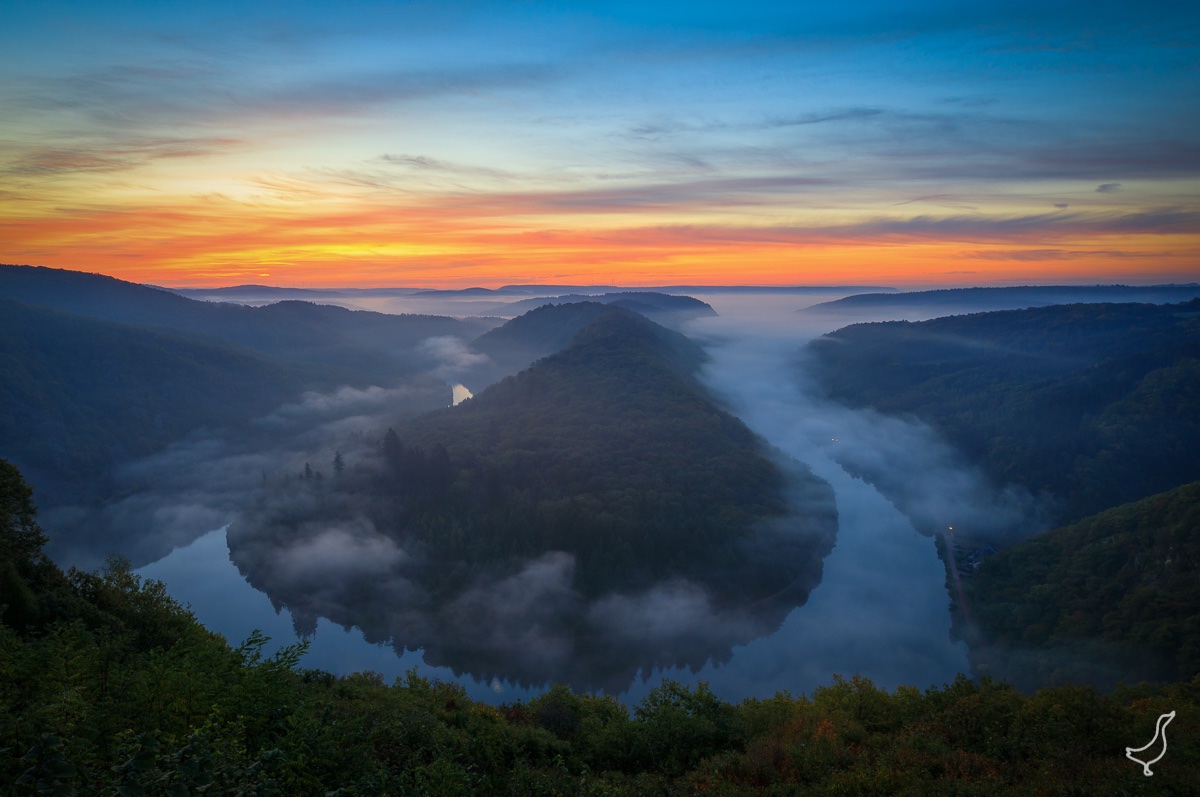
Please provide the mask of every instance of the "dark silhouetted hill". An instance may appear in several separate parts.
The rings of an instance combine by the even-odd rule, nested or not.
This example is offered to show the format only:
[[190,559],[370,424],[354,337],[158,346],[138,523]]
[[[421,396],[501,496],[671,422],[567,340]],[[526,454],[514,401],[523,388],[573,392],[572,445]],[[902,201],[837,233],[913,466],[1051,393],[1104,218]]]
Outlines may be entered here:
[[906,292],[862,293],[815,305],[802,311],[808,313],[830,313],[897,310],[906,311],[922,311],[944,315],[1040,307],[1065,304],[1110,302],[1115,303],[1139,302],[1160,304],[1181,302],[1200,297],[1200,284],[1184,285],[1132,286],[1123,285],[978,287]]
[[430,364],[413,350],[422,339],[440,336],[474,337],[489,324],[437,316],[393,315],[287,300],[262,307],[196,301],[162,289],[133,284],[102,275],[30,266],[0,266],[0,296],[101,320],[202,335],[238,345],[261,354],[298,363],[319,364],[335,368],[341,382],[358,385],[385,382]]
[[572,294],[553,297],[535,298],[516,301],[505,307],[505,314],[520,314],[550,303],[556,305],[579,302],[597,302],[603,304],[613,304],[627,308],[651,318],[661,324],[672,324],[692,318],[717,315],[715,310],[707,303],[689,296],[680,296],[648,291],[636,292],[614,292],[591,295]]
[[1000,484],[1012,482],[1055,499],[1057,522],[1069,522],[1200,478],[1200,312],[1200,299],[1180,304],[1082,304],[941,318],[918,323],[896,322],[852,325],[813,341],[809,347],[818,373],[833,398],[888,414],[913,415],[933,425]]
[[0,455],[19,464],[39,488],[39,499],[53,503],[71,496],[103,493],[113,464],[149,454],[203,426],[216,427],[240,422],[273,409],[325,376],[318,370],[284,366],[220,341],[198,340],[184,335],[86,318],[0,298]]
[[968,603],[981,637],[971,651],[975,670],[1011,681],[1030,689],[1065,683],[1091,683],[1104,688],[1147,680],[1189,680],[1200,670],[1200,482],[1194,482],[1138,501],[1120,506],[1018,544],[984,560],[966,588]]
[[[543,304],[478,337],[471,344],[473,349],[488,356],[490,362],[475,373],[481,388],[504,376],[513,374],[537,360],[566,348],[581,331],[601,316],[613,312],[613,305],[589,301]],[[681,351],[688,351],[692,357],[702,358],[698,348],[682,335],[656,325],[654,334],[669,346]],[[642,315],[635,310],[621,308],[626,312]]]
[[[796,462],[785,468],[768,458],[764,442],[712,400],[694,376],[704,353],[686,338],[623,308],[580,304],[534,310],[505,334],[513,336],[543,322],[557,334],[584,313],[597,314],[563,348],[457,406],[426,414],[390,431],[382,441],[382,468],[349,470],[342,481],[318,489],[317,517],[299,516],[295,509],[312,490],[294,483],[269,495],[258,512],[229,530],[232,557],[249,580],[291,611],[301,630],[311,629],[319,616],[362,628],[369,639],[425,649],[427,659],[488,678],[494,675],[536,684],[555,677],[580,685],[626,688],[637,671],[662,666],[697,666],[777,627],[819,579],[822,558],[832,545],[837,522],[831,489]],[[326,545],[327,529],[338,529],[348,550],[372,550],[387,562],[366,586],[336,570],[321,574],[280,567]],[[671,630],[648,636],[640,629],[661,624]]]

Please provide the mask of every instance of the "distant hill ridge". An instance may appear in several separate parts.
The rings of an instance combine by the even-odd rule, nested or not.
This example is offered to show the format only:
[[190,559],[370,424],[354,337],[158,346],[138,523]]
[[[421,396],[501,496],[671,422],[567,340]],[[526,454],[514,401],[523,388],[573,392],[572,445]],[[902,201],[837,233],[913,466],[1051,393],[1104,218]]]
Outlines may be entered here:
[[578,302],[594,302],[620,305],[649,316],[657,314],[676,314],[689,317],[716,316],[716,311],[707,303],[689,296],[680,296],[656,292],[644,291],[639,292],[622,291],[590,295],[572,294],[550,297],[541,297],[517,301],[510,304],[505,308],[506,313],[519,314],[546,304],[562,304]]
[[0,385],[0,456],[18,463],[39,487],[39,500],[54,502],[92,491],[103,492],[112,463],[150,454],[201,426],[220,426],[259,415],[294,397],[319,378],[319,374],[285,366],[219,340],[199,339],[168,330],[154,330],[71,314],[0,297],[0,362],[3,366],[3,381]]
[[1104,688],[1147,680],[1189,680],[1200,671],[1200,579],[1200,481],[1108,510],[1010,547],[985,560],[965,588],[971,612],[983,636],[973,650],[972,661],[977,671],[1008,679],[1028,689],[1063,683],[1093,683]]
[[[769,458],[765,443],[713,401],[694,374],[705,355],[692,341],[624,308],[586,303],[539,308],[493,337],[519,337],[525,328],[553,320],[563,330],[582,324],[565,347],[461,403],[399,424],[383,438],[383,469],[350,469],[323,502],[329,516],[297,522],[288,485],[229,533],[231,556],[248,580],[290,610],[301,631],[315,628],[318,616],[361,627],[368,639],[424,649],[428,661],[490,678],[493,674],[527,683],[564,678],[578,687],[623,690],[640,668],[698,665],[776,627],[816,583],[837,529],[831,488],[796,462],[788,472]],[[300,578],[276,565],[293,548],[314,546],[321,530],[344,525],[347,514],[363,518],[376,536],[360,544],[406,552],[369,587]],[[671,616],[672,629],[663,637],[627,630],[612,611],[646,612],[649,619],[666,596],[679,596],[715,626],[691,617]],[[508,593],[518,585],[529,611],[511,612],[500,599],[480,598],[485,584]],[[514,650],[514,643],[533,632],[543,639],[537,651]],[[400,608],[390,596],[411,595]]]
[[[470,343],[472,350],[487,356],[487,361],[464,371],[460,377],[471,389],[476,391],[527,367],[535,361],[566,348],[583,329],[605,314],[618,311],[644,317],[637,307],[630,308],[618,303],[609,304],[593,301],[577,301],[558,304],[543,304],[481,335]],[[657,334],[669,335],[674,344],[695,347],[689,339],[656,323]]]
[[284,301],[262,307],[197,301],[166,290],[126,282],[102,275],[30,266],[0,266],[0,296],[106,321],[174,330],[223,340],[266,355],[304,363],[317,363],[340,370],[342,380],[356,384],[410,374],[418,363],[411,349],[427,337],[453,335],[469,340],[491,325],[439,316],[392,315],[296,301]]
[[1055,499],[1058,522],[1066,522],[1200,478],[1200,298],[1177,304],[1077,304],[946,317],[922,322],[900,321],[849,325],[808,344],[818,375],[834,398],[889,414],[914,415],[935,427],[1001,484],[1012,482]]
[[1128,302],[1173,303],[1200,297],[1200,283],[1146,286],[1110,285],[1076,286],[1017,286],[957,288],[907,292],[875,293],[861,293],[807,307],[804,312],[835,312],[843,310],[929,307],[944,307],[960,311],[1017,309],[1083,302]]

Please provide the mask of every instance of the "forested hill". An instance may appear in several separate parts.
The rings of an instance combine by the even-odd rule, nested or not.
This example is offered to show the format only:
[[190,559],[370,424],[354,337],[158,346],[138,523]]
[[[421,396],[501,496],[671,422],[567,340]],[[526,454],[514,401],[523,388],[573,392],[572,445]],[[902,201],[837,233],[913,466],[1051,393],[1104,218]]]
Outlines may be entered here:
[[612,310],[605,305],[597,302],[575,302],[555,305],[545,304],[529,311],[481,335],[472,342],[471,348],[489,357],[489,364],[479,371],[483,386],[504,376],[515,373],[537,360],[566,348],[578,333],[602,315]]
[[649,291],[626,291],[589,295],[571,294],[554,297],[525,299],[514,302],[505,308],[510,313],[523,313],[547,304],[557,305],[580,302],[594,302],[619,306],[629,309],[651,318],[660,323],[666,323],[703,316],[716,316],[715,310],[707,303],[689,296],[681,296]]
[[852,325],[813,341],[808,348],[818,375],[836,400],[893,414],[910,414],[929,422],[999,483],[1015,483],[1054,499],[1057,522],[1069,522],[1200,478],[1200,360],[1200,299],[1180,304],[1081,304],[940,318],[919,323],[897,322]]
[[1200,481],[1127,504],[1010,547],[983,561],[976,575],[966,582],[967,601],[982,638],[971,649],[976,670],[1031,688],[1049,684],[1090,682],[1109,689],[1119,681],[1134,683],[1144,680],[1187,680],[1200,672],[1200,494]]
[[[472,387],[477,390],[526,367],[536,360],[563,350],[588,326],[601,316],[624,313],[632,317],[645,317],[637,309],[593,301],[581,301],[541,305],[483,334],[472,342],[471,349],[488,356],[488,362],[473,369],[471,373]],[[657,324],[647,327],[647,334],[677,352],[687,351],[693,367],[697,367],[704,356],[699,348],[684,336]]]
[[104,493],[112,463],[150,454],[201,426],[223,426],[262,414],[299,394],[323,376],[320,371],[285,367],[225,343],[86,318],[0,298],[0,455],[20,464],[38,487],[43,504]]
[[126,282],[101,275],[40,267],[0,265],[0,296],[96,319],[202,335],[234,344],[274,358],[336,368],[343,383],[363,385],[410,374],[426,363],[413,351],[417,344],[428,337],[454,335],[468,340],[490,327],[491,322],[464,320],[436,316],[392,315],[289,300],[261,307],[197,301],[160,289]]
[[[694,343],[629,311],[608,309],[575,337],[568,348],[497,384],[462,405],[429,414],[398,430],[401,445],[428,451],[444,445],[454,471],[461,472],[455,484],[446,485],[446,496],[458,492],[457,498],[437,511],[476,531],[463,536],[469,544],[526,557],[539,548],[577,553],[581,582],[612,588],[616,578],[628,585],[660,577],[683,564],[707,567],[716,552],[746,531],[753,520],[784,513],[784,476],[765,455],[764,445],[742,423],[718,407],[692,375],[704,356]],[[402,450],[391,452],[397,472],[408,470]]]
[[938,315],[1028,308],[1077,303],[1176,303],[1200,297],[1200,284],[1185,285],[1131,286],[1124,285],[980,287],[885,293],[861,293],[812,306],[805,312],[830,313],[867,310],[877,312],[885,310],[935,311]]
[[[429,682],[413,670],[390,686],[370,672],[342,676],[305,668],[302,645],[266,658],[262,634],[232,644],[206,629],[157,582],[144,581],[117,564],[102,573],[63,572],[45,557],[28,489],[15,468],[0,459],[0,779],[5,794],[88,795],[230,794],[299,797],[340,794],[664,795],[710,793],[726,795],[909,794],[1194,794],[1200,781],[1200,682],[1124,688],[1109,696],[1072,686],[1025,696],[1000,683],[959,678],[942,688],[881,690],[862,678],[838,679],[804,697],[786,694],[728,704],[702,684],[692,688],[667,680],[634,706],[556,686],[526,702],[492,707],[473,701],[458,684]],[[1157,716],[1175,710],[1169,754],[1156,764],[1152,780],[1120,753],[1122,746],[1152,738]]]
[[[458,405],[419,417],[382,437],[380,464],[347,462],[344,474],[323,484],[293,481],[267,490],[261,508],[229,530],[230,555],[250,582],[289,609],[303,631],[321,616],[364,629],[368,639],[424,649],[428,660],[474,673],[538,684],[551,679],[621,691],[641,668],[700,665],[776,628],[819,579],[822,558],[832,546],[837,523],[831,489],[796,462],[786,471],[768,457],[764,442],[713,402],[693,375],[703,353],[690,341],[630,311],[608,307],[565,348]],[[325,546],[332,528],[345,548],[382,552],[365,579],[282,566]]]

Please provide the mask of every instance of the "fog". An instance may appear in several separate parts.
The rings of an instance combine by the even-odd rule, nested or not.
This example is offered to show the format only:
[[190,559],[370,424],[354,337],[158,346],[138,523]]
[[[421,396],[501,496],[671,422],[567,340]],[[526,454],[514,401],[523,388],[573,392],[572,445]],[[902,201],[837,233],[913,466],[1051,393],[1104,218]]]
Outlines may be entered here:
[[826,458],[834,461],[850,474],[866,479],[908,517],[922,534],[940,534],[952,525],[957,533],[1007,541],[1044,530],[1049,518],[1047,509],[1017,485],[994,485],[979,468],[967,462],[931,428],[916,420],[882,415],[870,410],[852,409],[826,398],[822,387],[811,375],[805,344],[814,337],[863,320],[858,312],[844,316],[805,313],[810,298],[732,295],[707,297],[721,315],[692,321],[684,331],[704,345],[714,360],[704,369],[704,381],[754,431],[810,466]]
[[[486,682],[497,679],[531,687],[557,681],[582,690],[626,691],[641,672],[670,667],[694,672],[712,660],[727,661],[733,648],[776,630],[793,607],[802,603],[820,577],[821,559],[832,543],[835,529],[831,491],[792,462],[795,486],[789,493],[791,514],[761,523],[746,541],[735,542],[713,565],[636,588],[610,588],[588,595],[576,581],[576,557],[554,549],[519,561],[503,556],[483,567],[477,562],[449,559],[416,538],[382,531],[371,517],[388,523],[396,508],[377,490],[358,490],[351,484],[356,476],[367,476],[373,465],[365,463],[344,482],[297,480],[270,487],[228,529],[229,557],[249,582],[290,613],[297,636],[312,636],[322,616],[344,627],[358,627],[368,641],[393,646],[398,654],[421,648],[426,662]],[[790,581],[785,588],[769,587],[782,571]]]
[[[457,380],[483,361],[461,340],[434,337],[421,347],[440,362],[428,383],[304,395],[237,433],[202,432],[121,472],[128,494],[103,509],[105,528],[135,530],[122,553],[144,563],[230,522],[229,554],[252,584],[267,592],[276,611],[286,611],[295,634],[347,645],[337,626],[360,629],[368,642],[389,646],[407,663],[420,648],[425,664],[511,696],[513,686],[559,681],[636,698],[665,677],[708,681],[722,697],[766,696],[781,688],[807,692],[838,674],[862,673],[884,686],[939,684],[968,669],[965,645],[955,640],[945,568],[937,556],[933,537],[951,525],[966,534],[1023,536],[1044,527],[1044,514],[1035,501],[1011,486],[993,484],[920,423],[845,408],[824,398],[805,370],[805,341],[862,317],[844,319],[802,312],[829,294],[705,294],[720,316],[690,321],[685,330],[711,354],[701,379],[732,411],[773,446],[781,463],[799,462],[833,487],[836,509],[825,496],[793,491],[793,517],[757,535],[760,559],[790,561],[799,573],[793,594],[718,606],[708,585],[684,577],[586,599],[573,584],[574,557],[556,550],[475,578],[453,595],[434,594],[424,570],[427,557],[375,527],[371,508],[333,488],[332,457],[341,453],[350,479],[379,467],[379,439],[400,415],[449,404],[459,396]],[[837,513],[837,537],[830,554],[813,566],[805,556],[805,516]],[[89,565],[100,550],[75,551],[76,561]],[[363,666],[379,669],[379,659],[365,656]],[[321,475],[306,483],[305,465]],[[180,572],[177,562],[158,571]]]
[[822,319],[840,326],[858,321],[925,320],[943,316],[1003,310],[1013,310],[1063,304],[1107,302],[1176,303],[1200,297],[1200,284],[1193,283],[1184,285],[1083,285],[946,288],[920,291],[884,293],[862,293],[838,299],[826,296],[800,311],[811,320]]
[[103,505],[51,506],[41,513],[42,524],[50,531],[49,551],[58,563],[92,569],[101,565],[110,554],[119,554],[137,565],[152,561],[235,519],[258,500],[265,483],[300,477],[306,466],[326,477],[330,474],[335,453],[341,453],[349,462],[373,458],[380,431],[399,418],[450,404],[451,387],[433,380],[418,380],[400,387],[343,388],[329,393],[309,392],[238,429],[200,429],[161,452],[119,467],[114,474],[114,496]]

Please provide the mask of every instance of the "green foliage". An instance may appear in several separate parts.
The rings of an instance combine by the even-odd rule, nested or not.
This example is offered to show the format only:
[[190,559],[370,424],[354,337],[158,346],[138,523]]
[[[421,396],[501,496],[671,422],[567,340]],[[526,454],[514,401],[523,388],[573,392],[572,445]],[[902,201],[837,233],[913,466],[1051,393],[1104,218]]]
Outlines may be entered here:
[[[626,311],[604,308],[604,315],[577,335],[570,347],[501,382],[462,405],[427,415],[385,438],[383,448],[389,471],[376,491],[395,499],[386,516],[375,517],[376,525],[423,544],[440,560],[488,566],[559,550],[576,555],[576,581],[587,594],[652,583],[669,574],[695,574],[719,559],[732,582],[743,581],[733,543],[744,537],[754,520],[783,515],[783,473],[763,455],[761,443],[745,426],[717,407],[691,375],[702,355],[688,340]],[[794,578],[794,570],[782,568],[764,582],[763,593],[775,592]]]
[[0,448],[0,455],[19,463],[38,486],[42,506],[87,503],[112,496],[114,466],[157,452],[198,429],[236,428],[311,389],[387,384],[402,377],[433,390],[421,373],[436,363],[415,348],[426,337],[442,335],[475,336],[481,324],[433,316],[388,315],[292,301],[263,307],[197,301],[163,290],[96,275],[55,269],[0,265]]
[[633,713],[641,726],[640,730],[648,757],[643,766],[670,776],[681,776],[705,758],[735,747],[741,740],[736,737],[733,708],[719,700],[703,682],[692,689],[675,682],[668,681],[651,691]]
[[[291,610],[299,634],[314,628],[318,615],[363,629],[368,639],[424,649],[427,660],[483,676],[498,672],[529,685],[560,678],[577,687],[622,691],[640,668],[702,665],[707,659],[776,627],[819,578],[821,559],[832,545],[837,519],[831,489],[797,464],[789,488],[808,491],[802,516],[787,514],[784,474],[751,431],[716,405],[693,375],[703,353],[686,338],[621,308],[603,308],[603,314],[574,336],[572,345],[459,405],[422,416],[383,435],[379,467],[352,467],[323,488],[313,480],[269,487],[260,506],[229,530],[230,555],[251,583]],[[653,634],[625,633],[616,614],[646,614],[656,595],[684,589],[698,610],[665,639]],[[348,534],[356,541],[353,569],[318,569],[299,578],[296,569],[272,566],[288,549],[304,556]],[[738,606],[737,623],[704,623],[699,614],[717,616]],[[571,652],[543,657],[541,648]]]
[[988,643],[976,652],[977,665],[1024,683],[1070,682],[1084,680],[1110,686],[1120,681],[1189,679],[1200,670],[1200,481],[1121,506],[1015,545],[984,561],[975,577],[966,583],[966,595],[974,617]]
[[985,560],[975,578],[966,580],[966,609],[978,627],[970,630],[975,671],[1008,677],[1024,688],[1082,682],[1108,688],[1123,680],[1191,678],[1200,668],[1200,593],[1197,584],[1200,531],[1196,480],[1200,469],[1200,299],[1177,305],[1091,304],[948,317],[920,323],[865,324],[847,327],[813,344],[811,350],[835,397],[890,413],[914,414],[933,424],[1000,483],[1014,482],[1053,499],[1059,518],[1079,522],[1022,543]]
[[36,511],[32,501],[32,490],[24,480],[16,466],[5,460],[0,460],[0,561],[12,562],[21,561],[35,561],[47,540],[35,520]]
[[[106,574],[71,581],[77,617],[62,617],[40,630],[19,631],[0,622],[0,780],[16,795],[314,795],[640,795],[1009,794],[1194,793],[1200,786],[1200,679],[1161,687],[1139,686],[1103,696],[1081,686],[1046,690],[1030,697],[996,681],[960,679],[940,689],[883,691],[864,678],[840,679],[806,697],[784,695],[732,704],[720,700],[703,684],[691,688],[669,681],[652,690],[632,712],[611,697],[580,695],[558,685],[526,704],[492,707],[471,701],[457,685],[431,682],[411,672],[390,686],[372,672],[342,677],[296,668],[304,649],[295,647],[266,658],[260,633],[233,649],[205,630],[153,583],[142,582],[117,565]],[[1157,715],[1174,709],[1170,748],[1150,783],[1120,750],[1150,738]]]
[[304,374],[218,342],[84,318],[0,299],[0,367],[5,375],[0,387],[0,452],[39,474],[38,485],[49,485],[59,497],[79,491],[104,492],[110,468],[116,462],[150,454],[201,426],[217,427],[234,424],[262,414],[300,392],[308,382]]
[[933,425],[1000,483],[1024,484],[1032,493],[1050,495],[1059,505],[1058,520],[1069,521],[1200,478],[1200,412],[1200,299],[1176,305],[1118,304],[1082,304],[941,318],[918,323],[900,322],[852,325],[812,342],[810,351],[833,397],[887,413],[915,415]]
[[32,501],[32,492],[17,468],[9,462],[0,458],[0,620],[14,628],[30,629],[45,621],[47,613],[52,611],[53,596],[64,587],[65,578],[42,551],[47,539],[36,520],[36,510]]

